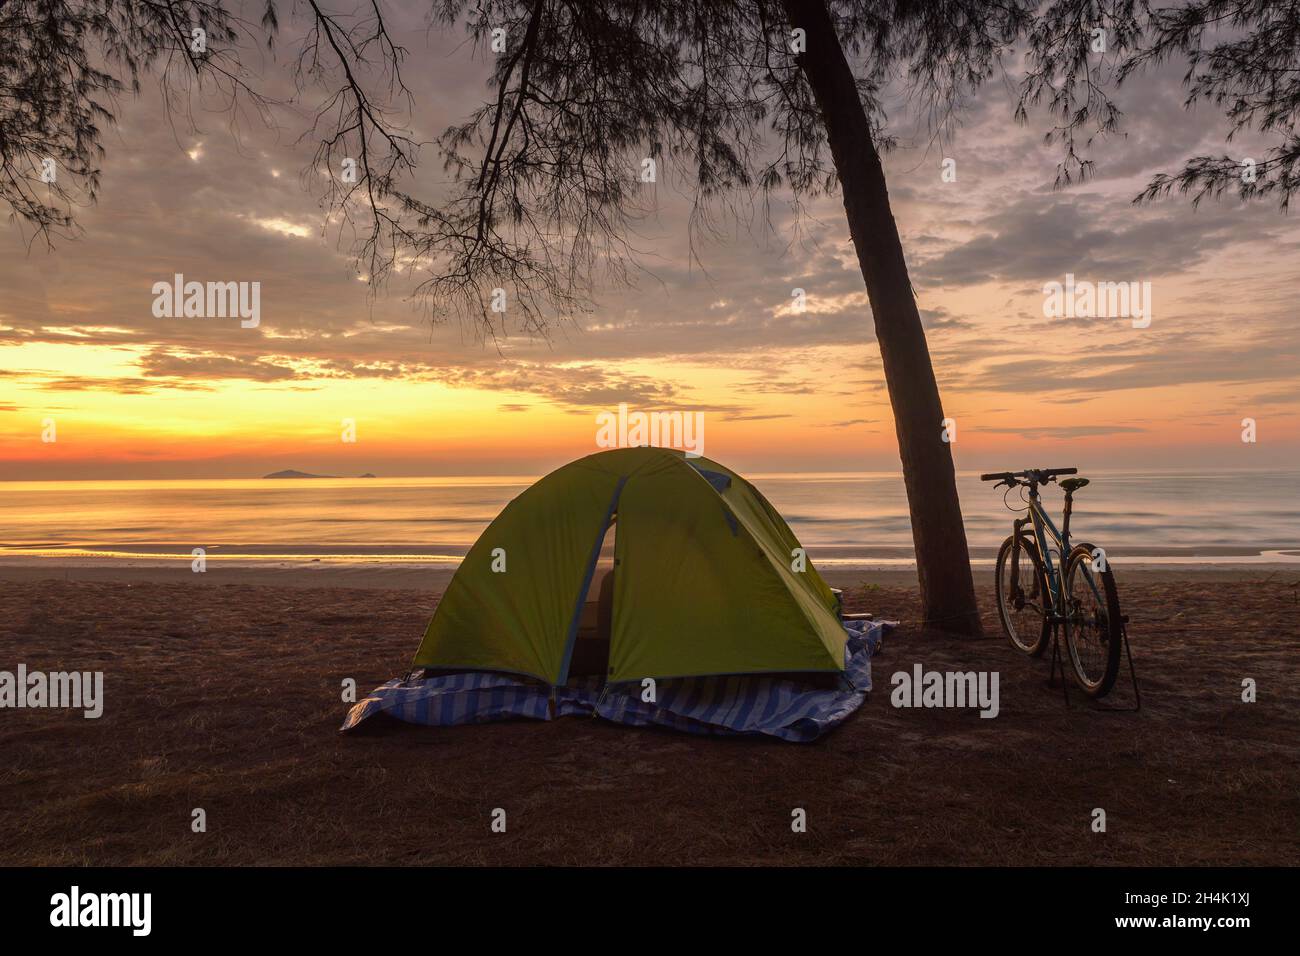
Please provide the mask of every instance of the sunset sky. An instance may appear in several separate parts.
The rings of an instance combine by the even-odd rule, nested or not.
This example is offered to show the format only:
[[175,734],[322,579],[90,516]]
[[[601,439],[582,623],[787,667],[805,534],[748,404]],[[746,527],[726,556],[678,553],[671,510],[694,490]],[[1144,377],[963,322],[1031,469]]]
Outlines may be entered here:
[[[247,477],[285,468],[344,475],[531,474],[595,450],[596,415],[626,401],[635,410],[703,410],[707,455],[752,472],[890,470],[899,462],[866,296],[837,195],[815,203],[795,242],[787,209],[774,206],[772,233],[739,227],[700,246],[704,270],[687,259],[687,203],[667,185],[658,186],[659,214],[638,227],[647,270],[634,287],[601,289],[594,312],[546,343],[513,336],[495,348],[457,325],[432,327],[407,299],[409,276],[399,276],[373,300],[302,179],[315,144],[297,141],[314,95],[308,90],[299,117],[281,114],[279,131],[195,111],[196,130],[163,121],[157,94],[149,90],[121,103],[121,125],[107,136],[101,199],[79,213],[84,235],[48,251],[7,221],[0,234],[0,479]],[[887,175],[947,412],[957,422],[957,467],[1253,468],[1293,465],[1298,459],[1300,226],[1273,206],[1210,201],[1195,210],[1180,196],[1140,209],[1129,202],[1151,176],[1199,153],[1224,153],[1225,120],[1210,110],[1184,113],[1177,66],[1122,90],[1125,135],[1096,145],[1097,176],[1084,185],[1053,192],[1057,150],[1041,143],[1046,117],[1013,124],[1014,92],[991,82],[952,136],[936,144],[900,110],[893,114],[903,145],[887,162]],[[456,35],[410,30],[406,79],[415,91],[415,138],[429,140],[487,96],[486,69]],[[1145,330],[1124,319],[1046,319],[1042,286],[1069,274],[1093,281],[1150,281],[1154,316]],[[154,318],[152,286],[178,273],[198,281],[260,281],[262,324],[246,330],[234,319]],[[443,172],[432,146],[422,154],[421,180],[433,194]],[[1244,417],[1257,419],[1258,443],[1240,441]],[[808,291],[807,312],[789,309],[794,287]],[[356,444],[340,441],[341,420],[356,420]],[[943,158],[956,160],[956,183],[940,181]],[[56,423],[57,442],[41,441],[46,419]]]

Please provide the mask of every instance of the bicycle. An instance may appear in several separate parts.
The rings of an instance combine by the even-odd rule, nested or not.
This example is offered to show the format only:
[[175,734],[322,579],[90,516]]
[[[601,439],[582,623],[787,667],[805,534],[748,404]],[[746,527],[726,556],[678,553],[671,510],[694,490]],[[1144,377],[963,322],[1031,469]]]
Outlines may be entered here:
[[[1113,576],[1103,550],[1088,543],[1071,544],[1069,531],[1074,493],[1090,483],[1086,478],[1068,478],[1058,483],[1065,493],[1062,526],[1058,531],[1042,505],[1038,487],[1057,481],[1057,476],[1078,474],[1076,467],[983,474],[981,481],[996,481],[995,488],[1007,485],[1004,501],[1014,488],[1027,489],[1026,515],[1013,521],[1013,532],[1000,546],[994,569],[998,612],[1004,629],[1015,648],[1036,657],[1043,653],[1058,626],[1062,629],[1075,681],[1089,698],[1102,698],[1112,689],[1118,672],[1124,623]],[[1025,524],[1032,524],[1033,536],[1024,533]]]

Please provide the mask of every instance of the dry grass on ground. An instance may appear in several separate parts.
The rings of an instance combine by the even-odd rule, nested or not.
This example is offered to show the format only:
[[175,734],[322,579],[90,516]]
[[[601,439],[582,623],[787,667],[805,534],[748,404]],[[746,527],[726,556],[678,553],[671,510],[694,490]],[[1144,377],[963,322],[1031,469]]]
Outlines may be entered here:
[[[340,737],[340,680],[354,676],[363,692],[403,670],[434,603],[425,592],[58,582],[6,583],[0,591],[0,668],[104,670],[108,705],[102,720],[54,711],[0,710],[0,864],[1191,864],[1300,863],[1297,672],[1300,614],[1293,587],[1278,580],[1227,583],[1188,576],[1184,582],[1121,584],[1145,693],[1141,714],[1101,713],[1046,686],[1047,663],[1019,656],[999,636],[973,642],[903,627],[876,660],[877,691],[857,715],[823,741],[806,747],[759,739],[703,739],[582,719],[444,729],[403,727]],[[997,669],[1001,674],[1001,715],[986,721],[972,711],[896,710],[888,704],[889,675],[917,661],[932,669]],[[915,592],[903,587],[850,590],[848,605],[910,620],[917,614]],[[495,806],[508,810],[508,833],[490,834],[488,817]],[[1259,702],[1240,703],[1242,677],[1258,681]],[[1089,832],[1093,807],[1108,811],[1108,833]],[[790,832],[793,807],[808,810],[808,833]],[[194,807],[207,811],[208,833],[189,830]]]

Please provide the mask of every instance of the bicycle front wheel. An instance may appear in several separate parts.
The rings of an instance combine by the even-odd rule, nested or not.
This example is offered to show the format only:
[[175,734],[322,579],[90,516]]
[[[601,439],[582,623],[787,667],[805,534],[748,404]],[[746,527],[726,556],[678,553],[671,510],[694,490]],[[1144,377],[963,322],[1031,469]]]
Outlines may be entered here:
[[1004,630],[1014,647],[1033,656],[1040,656],[1047,645],[1049,634],[1048,611],[1051,599],[1036,546],[1028,536],[1021,535],[1019,548],[1013,548],[1015,537],[1007,537],[999,551],[995,568],[995,587],[998,611]]
[[1089,697],[1100,698],[1112,689],[1118,672],[1122,639],[1122,620],[1117,592],[1112,572],[1103,557],[1095,559],[1092,548],[1081,544],[1072,551],[1065,579],[1065,631],[1067,651],[1077,684]]

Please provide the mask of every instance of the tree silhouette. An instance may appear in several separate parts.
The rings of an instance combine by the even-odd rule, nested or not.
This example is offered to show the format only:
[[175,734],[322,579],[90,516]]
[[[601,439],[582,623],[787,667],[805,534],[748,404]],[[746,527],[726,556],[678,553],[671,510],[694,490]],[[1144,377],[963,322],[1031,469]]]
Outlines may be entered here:
[[[747,216],[779,193],[799,207],[812,196],[839,190],[868,296],[896,425],[926,621],[955,631],[977,632],[979,622],[940,397],[880,158],[894,143],[882,104],[890,89],[906,93],[907,108],[937,131],[1001,68],[1020,74],[1020,120],[1039,107],[1054,119],[1047,138],[1062,145],[1058,187],[1089,175],[1092,141],[1118,129],[1123,116],[1110,93],[1136,72],[1176,57],[1186,62],[1187,107],[1206,100],[1225,111],[1233,134],[1247,129],[1280,138],[1245,176],[1234,157],[1194,157],[1181,171],[1154,178],[1138,202],[1179,190],[1199,199],[1234,187],[1243,198],[1273,197],[1284,209],[1297,188],[1300,22],[1295,4],[1248,0],[1197,0],[1169,9],[1129,0],[981,3],[968,0],[750,0],[743,2],[620,0],[435,0],[431,17],[444,28],[462,26],[493,61],[493,96],[438,139],[438,151],[455,184],[450,194],[428,197],[414,186],[419,150],[393,107],[410,94],[400,77],[405,51],[392,40],[378,0],[342,16],[306,0],[296,64],[299,79],[326,90],[312,129],[325,202],[357,228],[357,254],[369,280],[379,286],[399,263],[417,263],[426,278],[418,289],[437,315],[473,316],[487,336],[504,331],[488,302],[502,288],[518,325],[537,335],[590,304],[598,282],[627,279],[638,264],[633,227],[653,201],[637,171],[650,161],[690,194],[692,238],[715,227],[719,216]],[[111,120],[110,99],[155,69],[167,90],[207,83],[237,106],[265,107],[238,56],[252,42],[271,41],[281,29],[274,1],[256,25],[240,21],[220,3],[0,0],[0,61],[0,196],[18,219],[44,233],[75,224],[67,203],[78,186],[92,199],[98,182],[101,125]],[[32,174],[51,156],[67,177],[42,199]],[[195,57],[186,41],[194,23],[208,27],[209,53]],[[349,160],[356,175],[339,176]]]
[[[0,0],[0,202],[8,206],[13,220],[50,244],[56,235],[76,232],[75,209],[95,200],[99,189],[103,131],[116,121],[116,103],[121,94],[140,92],[143,79],[156,77],[168,108],[183,108],[199,77],[222,96],[221,108],[232,113],[251,107],[263,113],[266,102],[249,84],[236,44],[250,35],[219,1],[183,0],[160,2],[128,2],[105,0]],[[208,52],[200,56],[193,51],[195,29],[202,30]],[[274,30],[277,26],[272,6],[258,29]]]

